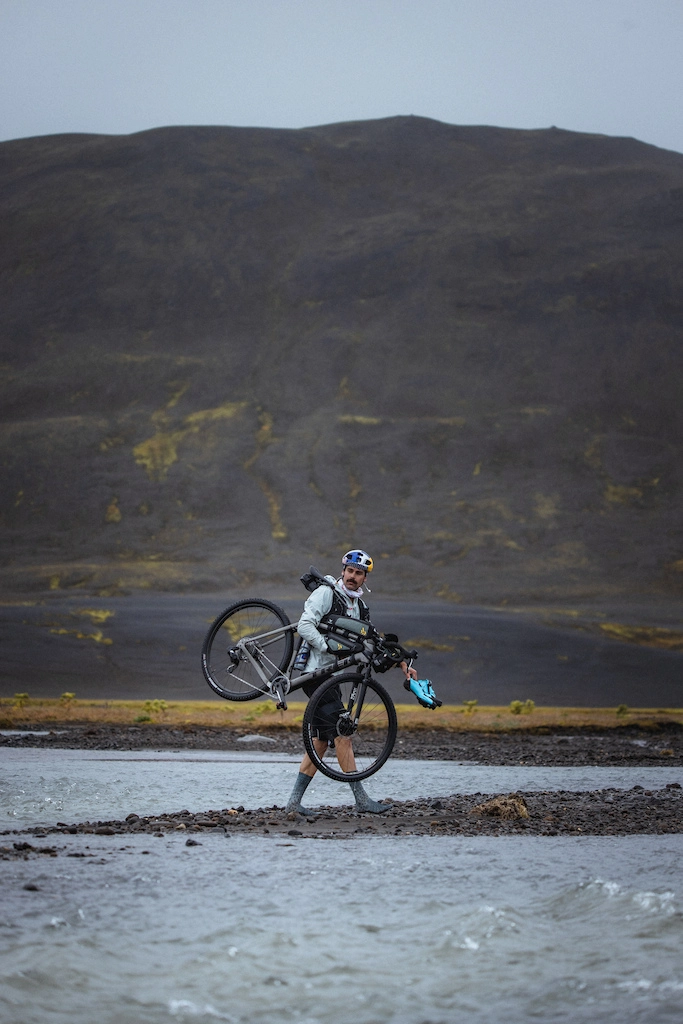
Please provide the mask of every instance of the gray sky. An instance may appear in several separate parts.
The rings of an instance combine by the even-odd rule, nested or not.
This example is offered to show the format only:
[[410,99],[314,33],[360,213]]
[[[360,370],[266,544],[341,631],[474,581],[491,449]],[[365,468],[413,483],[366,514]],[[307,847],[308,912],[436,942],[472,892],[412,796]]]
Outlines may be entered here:
[[456,124],[485,124],[519,128],[556,126],[570,130],[633,136],[662,147],[683,151],[683,0],[0,0],[0,139],[66,132],[129,133],[163,125],[206,124],[294,127],[405,114],[421,115]]

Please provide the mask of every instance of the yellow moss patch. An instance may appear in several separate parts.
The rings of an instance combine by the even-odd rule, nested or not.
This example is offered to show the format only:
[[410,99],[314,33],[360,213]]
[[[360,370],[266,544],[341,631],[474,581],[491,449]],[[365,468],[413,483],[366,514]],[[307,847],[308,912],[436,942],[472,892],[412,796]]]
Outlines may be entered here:
[[281,519],[281,500],[271,486],[264,480],[260,479],[258,482],[261,489],[267,498],[269,515],[271,526],[271,534],[274,539],[283,540],[287,538],[287,531]]
[[354,501],[358,498],[362,491],[362,486],[359,481],[352,472],[348,472],[349,490],[349,496],[351,501]]
[[105,645],[113,645],[113,639],[105,637],[101,630],[97,630],[93,633],[86,634],[77,629],[69,629],[63,628],[54,628],[50,629],[50,633],[57,635],[74,635],[77,639],[90,640]]
[[603,496],[609,502],[615,504],[629,504],[632,500],[637,500],[643,497],[643,492],[641,488],[618,485],[610,482],[606,486]]
[[247,402],[226,402],[220,406],[213,408],[198,411],[185,417],[184,423],[191,427],[233,418],[246,407]]
[[[154,436],[140,443],[133,448],[133,455],[136,463],[145,469],[150,479],[157,482],[163,481],[169,469],[178,459],[178,446],[191,435],[198,433],[203,427],[219,421],[232,419],[246,406],[246,402],[234,402],[189,414],[183,421],[183,427],[173,431],[158,430]],[[152,416],[153,421],[161,427],[166,419],[165,410],[161,410]]]
[[93,624],[102,624],[115,615],[114,611],[102,609],[95,609],[83,608],[75,610],[74,614],[89,618]]
[[414,648],[418,648],[422,650],[429,650],[439,652],[453,652],[455,649],[454,645],[438,643],[427,638],[421,637],[410,639],[403,641],[403,646],[409,649]]
[[136,463],[144,468],[152,481],[160,482],[166,477],[168,470],[178,459],[177,446],[188,434],[188,430],[180,430],[170,433],[159,432],[147,440],[133,447],[133,455]]
[[537,517],[543,520],[548,520],[554,518],[558,513],[557,496],[546,496],[539,492],[534,495],[534,510]]
[[634,644],[672,650],[683,650],[683,632],[656,627],[649,627],[629,626],[616,623],[600,623],[598,628],[611,638]]
[[584,453],[584,459],[591,468],[597,470],[601,469],[602,465],[601,448],[602,440],[602,436],[596,436],[585,450]]
[[255,436],[255,449],[251,456],[244,462],[243,467],[246,471],[250,471],[255,463],[267,447],[277,440],[273,432],[273,422],[272,415],[262,410],[259,414],[259,421],[260,425]]
[[382,422],[381,418],[358,415],[342,415],[338,417],[338,422],[345,424],[355,424],[365,426],[369,426],[380,425]]
[[111,501],[106,510],[105,517],[105,521],[108,523],[119,523],[123,517],[120,509],[118,506],[118,498],[114,497]]

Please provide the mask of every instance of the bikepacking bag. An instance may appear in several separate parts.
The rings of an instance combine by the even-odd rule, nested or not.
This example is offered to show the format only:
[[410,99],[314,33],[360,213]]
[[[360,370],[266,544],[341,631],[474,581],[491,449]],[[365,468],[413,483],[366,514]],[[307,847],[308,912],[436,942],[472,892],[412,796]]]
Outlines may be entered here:
[[327,614],[321,621],[321,625],[328,626],[330,630],[336,634],[348,639],[368,639],[371,635],[373,628],[369,622],[362,620],[334,614]]
[[363,641],[370,638],[373,628],[369,622],[334,614],[328,614],[321,620],[319,629],[326,634],[328,648],[334,653],[340,654],[347,653],[359,653],[363,648]]
[[306,590],[312,593],[321,585],[331,585],[315,567],[311,565],[308,572],[303,574],[300,579]]

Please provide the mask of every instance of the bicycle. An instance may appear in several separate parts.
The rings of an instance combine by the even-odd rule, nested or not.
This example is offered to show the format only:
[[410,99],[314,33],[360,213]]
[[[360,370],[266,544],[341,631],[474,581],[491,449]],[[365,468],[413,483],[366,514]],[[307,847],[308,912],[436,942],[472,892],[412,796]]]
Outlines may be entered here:
[[[202,671],[211,689],[225,700],[246,701],[264,697],[274,700],[278,709],[287,710],[287,696],[310,683],[320,682],[307,703],[302,726],[304,747],[315,767],[331,779],[347,782],[364,779],[375,773],[389,758],[396,740],[397,720],[394,703],[385,688],[372,676],[372,672],[382,673],[406,660],[410,668],[417,655],[417,651],[404,649],[394,634],[381,635],[369,622],[333,615],[329,624],[320,623],[319,630],[326,635],[336,659],[335,665],[293,677],[294,663],[302,638],[295,644],[296,627],[281,608],[268,600],[255,598],[236,602],[219,615],[208,630],[202,649]],[[313,742],[319,728],[329,728],[331,723],[338,736],[352,738],[355,769],[345,771],[327,757],[318,755]],[[424,706],[441,706],[431,690],[433,702]]]

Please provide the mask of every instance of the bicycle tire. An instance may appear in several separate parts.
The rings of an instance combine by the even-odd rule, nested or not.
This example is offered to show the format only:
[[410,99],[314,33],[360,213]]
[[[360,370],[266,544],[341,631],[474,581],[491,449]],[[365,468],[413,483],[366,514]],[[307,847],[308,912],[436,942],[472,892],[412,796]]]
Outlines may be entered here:
[[[203,674],[212,690],[225,699],[235,701],[247,701],[263,696],[265,691],[263,682],[249,661],[238,656],[234,646],[238,640],[268,632],[290,624],[290,620],[281,608],[269,601],[262,599],[248,599],[233,604],[218,616],[211,626],[204,640],[201,657]],[[291,631],[264,646],[263,667],[268,675],[286,668],[293,652],[293,635]]]
[[[397,734],[397,721],[395,708],[391,697],[381,684],[372,678],[366,682],[367,689],[359,723],[352,736],[352,741],[356,770],[344,773],[336,760],[331,760],[332,751],[328,750],[322,757],[316,751],[313,742],[319,727],[330,727],[330,705],[334,700],[334,691],[338,688],[343,708],[348,709],[352,689],[364,682],[357,673],[348,673],[325,681],[314,692],[309,701],[304,714],[302,731],[305,749],[316,768],[331,779],[344,782],[359,781],[369,777],[381,768],[392,752]],[[343,722],[339,716],[336,727],[338,734]],[[321,715],[321,709],[326,705],[329,710]]]

